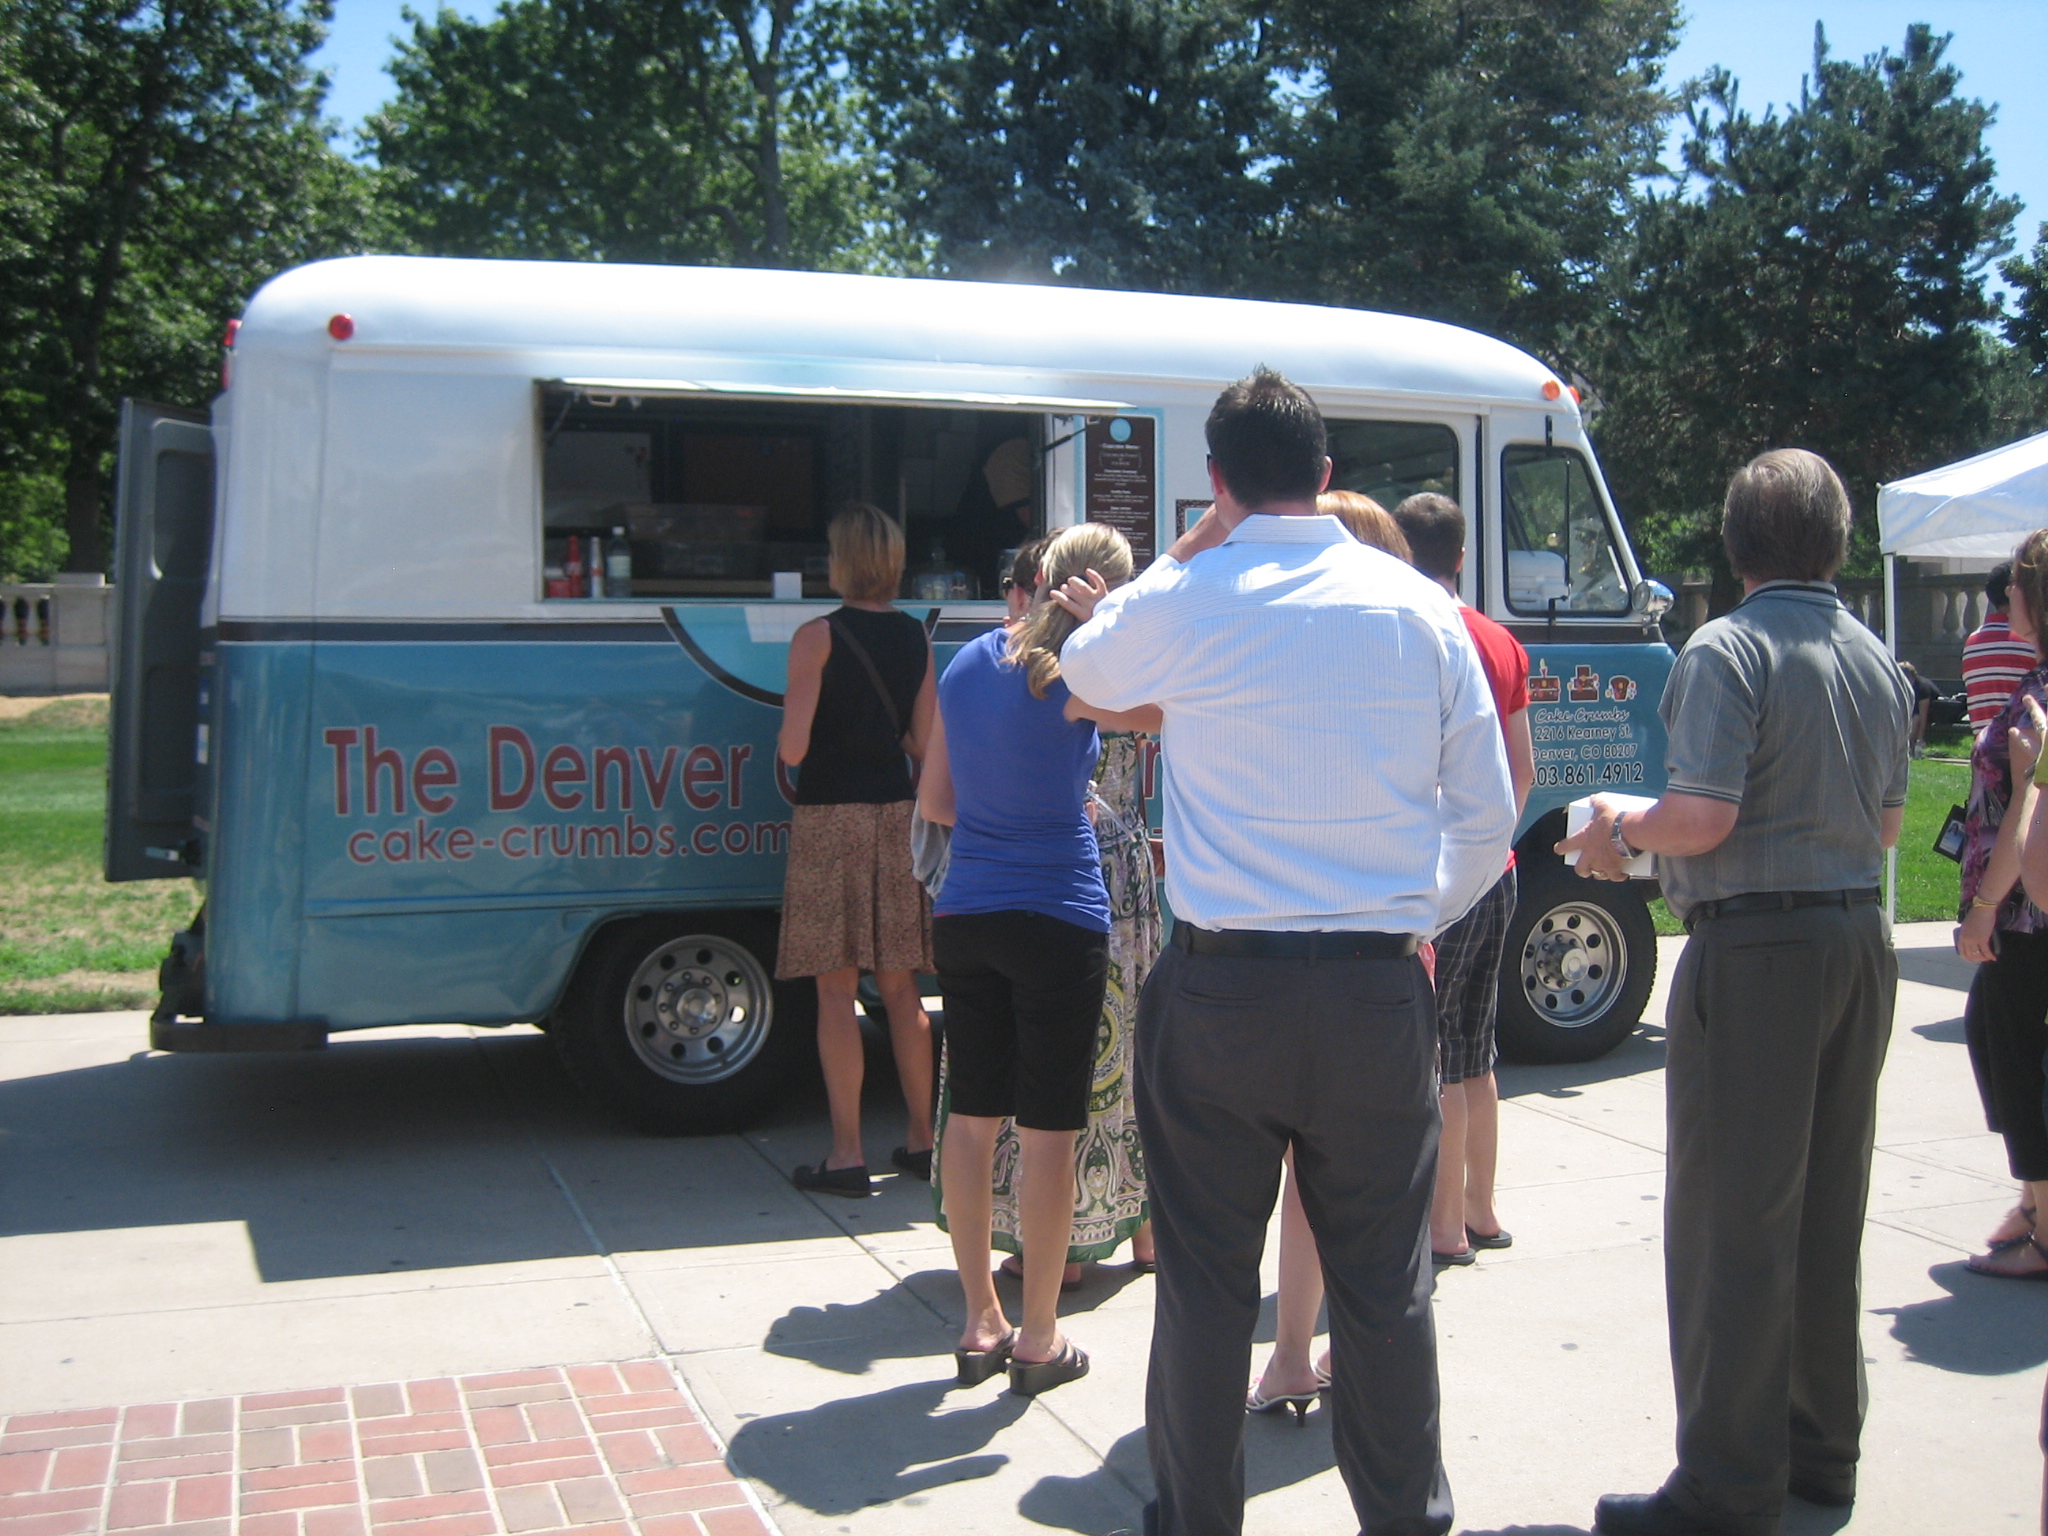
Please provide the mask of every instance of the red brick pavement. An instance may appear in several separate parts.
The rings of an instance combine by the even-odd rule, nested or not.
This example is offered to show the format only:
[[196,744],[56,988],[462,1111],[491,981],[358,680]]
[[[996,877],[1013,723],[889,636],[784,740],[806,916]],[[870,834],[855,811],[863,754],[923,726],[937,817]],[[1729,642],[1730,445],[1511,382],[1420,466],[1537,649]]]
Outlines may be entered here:
[[772,1528],[722,1461],[722,1449],[691,1407],[664,1360],[637,1361],[128,1407],[10,1416],[0,1427],[0,1536],[558,1536],[771,1536]]

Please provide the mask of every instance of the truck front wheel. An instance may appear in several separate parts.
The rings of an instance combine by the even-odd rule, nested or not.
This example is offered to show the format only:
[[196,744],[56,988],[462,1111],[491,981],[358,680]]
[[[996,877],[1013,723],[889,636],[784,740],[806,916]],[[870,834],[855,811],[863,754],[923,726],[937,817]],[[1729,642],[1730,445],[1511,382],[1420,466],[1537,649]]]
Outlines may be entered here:
[[616,924],[597,938],[552,1019],[549,1032],[568,1071],[587,1093],[651,1135],[732,1131],[762,1114],[815,1047],[815,989],[809,981],[778,983],[771,979],[777,926],[771,914],[663,914]]
[[1656,935],[1641,886],[1580,879],[1567,865],[1546,862],[1523,867],[1519,899],[1508,929],[1499,987],[1497,1034],[1502,1058],[1529,1064],[1586,1062],[1607,1054],[1634,1032],[1653,986],[1657,962]]

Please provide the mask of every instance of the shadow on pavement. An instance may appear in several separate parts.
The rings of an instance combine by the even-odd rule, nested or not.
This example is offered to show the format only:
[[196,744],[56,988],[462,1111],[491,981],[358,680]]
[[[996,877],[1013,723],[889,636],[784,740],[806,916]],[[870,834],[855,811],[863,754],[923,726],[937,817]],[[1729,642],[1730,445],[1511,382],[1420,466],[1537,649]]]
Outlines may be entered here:
[[1501,1064],[1497,1070],[1498,1091],[1503,1099],[1537,1096],[1568,1099],[1589,1085],[1661,1071],[1665,1064],[1664,1030],[1660,1022],[1644,1021],[1626,1040],[1605,1056],[1589,1062],[1546,1065]]
[[1897,1308],[1873,1308],[1874,1314],[1892,1318],[1891,1334],[1905,1346],[1912,1360],[1944,1370],[1971,1375],[2006,1375],[2033,1368],[2048,1359],[2048,1285],[1974,1275],[1959,1261],[1930,1267],[1929,1277],[1951,1294]]
[[1974,963],[1963,960],[1955,951],[1951,944],[1900,949],[1896,951],[1901,979],[1963,992],[1968,991],[1977,968]]
[[1958,1044],[1966,1044],[1965,1020],[1959,1016],[1954,1018],[1911,1027],[1914,1033],[1932,1042]]
[[991,1385],[992,1399],[946,1411],[950,1380],[911,1384],[802,1410],[747,1420],[731,1438],[728,1460],[733,1469],[768,1486],[784,1498],[822,1515],[847,1515],[867,1507],[916,1497],[930,1489],[992,1476],[1009,1461],[1002,1453],[975,1454],[1029,1410],[1029,1402]]
[[[1038,1524],[1098,1536],[1119,1529],[1119,1524],[1099,1525],[1096,1510],[1109,1501],[1134,1501],[1140,1506],[1153,1495],[1143,1428],[1125,1434],[1111,1446],[1101,1469],[1080,1478],[1044,1477],[1029,1490],[1019,1502],[1019,1513]],[[1246,1499],[1309,1480],[1335,1467],[1329,1412],[1319,1407],[1298,1427],[1290,1415],[1247,1415],[1245,1441]],[[1135,1530],[1137,1517],[1125,1502],[1117,1518]]]
[[[324,1052],[197,1056],[138,1053],[117,1062],[0,1081],[0,1126],[8,1161],[0,1187],[0,1235],[37,1234],[242,1222],[261,1280],[273,1282],[591,1255],[581,1213],[608,1251],[665,1250],[831,1236],[836,1229],[743,1139],[730,1136],[660,1139],[635,1135],[583,1099],[566,1079],[545,1037],[524,1029],[499,1035],[338,1037]],[[801,1079],[760,1128],[785,1135],[824,1118],[821,1087]],[[877,1061],[868,1076],[877,1114],[895,1092],[893,1072]]]
[[[859,1303],[795,1307],[772,1323],[761,1347],[768,1353],[801,1359],[824,1368],[852,1375],[865,1374],[878,1360],[922,1357],[949,1351],[961,1322],[962,1305],[956,1272],[950,1268],[921,1270]],[[1079,1288],[1060,1297],[1058,1312],[1062,1318],[1082,1317],[1108,1302],[1137,1277],[1120,1266],[1101,1266],[1090,1273]],[[905,1302],[935,1320],[932,1338],[904,1333]],[[1020,1284],[1006,1277],[998,1282],[999,1295],[1013,1323],[1022,1313]],[[1275,1298],[1267,1297],[1262,1307],[1257,1339],[1269,1342],[1273,1335]]]

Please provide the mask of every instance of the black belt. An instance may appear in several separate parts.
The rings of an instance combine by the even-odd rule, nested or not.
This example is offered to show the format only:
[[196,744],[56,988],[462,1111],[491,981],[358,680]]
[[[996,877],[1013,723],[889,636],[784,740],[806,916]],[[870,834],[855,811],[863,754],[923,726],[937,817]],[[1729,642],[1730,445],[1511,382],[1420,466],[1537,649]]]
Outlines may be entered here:
[[1242,958],[1337,959],[1344,958],[1389,959],[1413,956],[1420,943],[1415,935],[1360,931],[1310,932],[1255,930],[1205,930],[1184,922],[1176,922],[1172,940],[1179,949],[1192,954]]
[[1825,890],[1753,893],[1699,902],[1692,907],[1685,920],[1688,929],[1698,922],[1717,917],[1762,912],[1780,912],[1813,907],[1850,907],[1878,903],[1882,896],[1878,887]]

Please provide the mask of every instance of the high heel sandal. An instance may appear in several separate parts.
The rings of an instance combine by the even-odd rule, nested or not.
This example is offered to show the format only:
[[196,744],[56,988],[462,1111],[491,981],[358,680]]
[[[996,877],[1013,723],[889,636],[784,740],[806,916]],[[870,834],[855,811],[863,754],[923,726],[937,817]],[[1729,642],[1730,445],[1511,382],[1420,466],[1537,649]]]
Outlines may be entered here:
[[1292,1410],[1297,1427],[1305,1425],[1306,1413],[1317,1402],[1321,1389],[1303,1393],[1279,1394],[1269,1397],[1264,1396],[1259,1387],[1254,1386],[1247,1395],[1246,1408],[1247,1413],[1268,1413],[1283,1409]]
[[1002,1372],[1008,1365],[1019,1334],[1018,1329],[1012,1328],[1004,1338],[988,1350],[955,1349],[954,1356],[956,1363],[956,1383],[961,1386],[975,1386]]
[[1081,1378],[1088,1374],[1090,1362],[1087,1354],[1069,1340],[1063,1340],[1060,1352],[1050,1359],[1042,1362],[1024,1362],[1012,1357],[1009,1363],[1010,1391],[1021,1397],[1033,1397],[1061,1385]]

